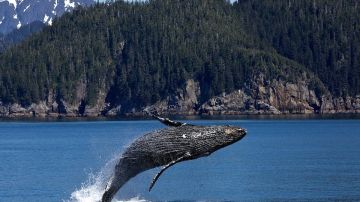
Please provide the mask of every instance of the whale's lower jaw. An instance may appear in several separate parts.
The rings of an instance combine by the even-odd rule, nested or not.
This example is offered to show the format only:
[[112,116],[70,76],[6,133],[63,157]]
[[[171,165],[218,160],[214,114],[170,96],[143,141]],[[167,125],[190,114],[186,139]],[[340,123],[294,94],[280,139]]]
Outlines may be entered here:
[[147,161],[148,159],[140,157],[136,157],[135,155],[130,158],[121,158],[118,164],[115,168],[113,176],[110,183],[102,197],[102,202],[111,202],[111,201],[120,188],[125,185],[128,181],[140,173],[149,169],[151,169],[157,167],[158,165],[149,164]]
[[115,176],[115,177],[108,188],[105,192],[102,197],[102,202],[111,202],[111,201],[117,192],[128,180],[132,178],[132,176],[127,176],[122,175],[118,176]]
[[111,187],[107,190],[106,190],[102,197],[102,202],[111,202],[111,201],[117,190],[116,190],[112,187]]
[[105,202],[111,202],[111,201],[115,195],[118,190],[125,184],[125,182],[121,182],[117,181],[119,179],[113,179],[113,180],[110,185],[108,189],[106,189],[104,195],[103,193],[102,200],[100,201]]

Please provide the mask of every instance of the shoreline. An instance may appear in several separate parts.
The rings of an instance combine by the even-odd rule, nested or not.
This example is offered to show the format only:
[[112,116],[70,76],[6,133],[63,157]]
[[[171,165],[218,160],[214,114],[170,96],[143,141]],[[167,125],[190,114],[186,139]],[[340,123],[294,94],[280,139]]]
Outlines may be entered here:
[[[168,115],[163,116],[176,120],[360,120],[360,114],[356,113],[337,113],[335,114],[276,114],[278,115],[270,114],[253,114],[249,115],[245,114],[241,115]],[[134,121],[155,120],[149,116],[131,115],[122,115],[120,116],[114,116],[108,117],[104,116],[92,117],[79,117],[81,116],[73,117],[62,116],[56,117],[25,117],[27,116],[19,117],[0,117],[0,123],[3,122],[68,122],[107,121]]]

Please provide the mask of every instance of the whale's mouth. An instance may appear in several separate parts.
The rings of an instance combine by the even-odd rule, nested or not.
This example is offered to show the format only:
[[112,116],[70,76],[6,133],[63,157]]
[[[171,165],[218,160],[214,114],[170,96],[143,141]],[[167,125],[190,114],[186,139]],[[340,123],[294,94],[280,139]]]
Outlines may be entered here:
[[247,130],[243,128],[239,128],[241,129],[238,129],[239,133],[241,133],[241,138],[239,140],[242,138],[247,135]]
[[242,139],[247,133],[246,129],[242,128],[226,128],[228,129],[224,129],[226,130],[224,131],[226,135],[231,136],[229,137],[233,138],[232,143],[236,142]]

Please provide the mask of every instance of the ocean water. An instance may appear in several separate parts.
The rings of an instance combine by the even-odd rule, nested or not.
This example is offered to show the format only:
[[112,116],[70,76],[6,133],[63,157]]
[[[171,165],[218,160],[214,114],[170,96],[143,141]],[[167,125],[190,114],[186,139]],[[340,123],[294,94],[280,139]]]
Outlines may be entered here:
[[[240,126],[248,129],[248,135],[240,141],[216,152],[208,157],[180,163],[164,172],[151,192],[147,191],[150,182],[159,169],[155,169],[142,173],[128,182],[118,193],[113,201],[360,201],[360,120],[197,120],[190,123],[205,125],[223,125],[227,124]],[[93,122],[0,122],[0,201],[8,202],[15,201],[71,201],[95,201],[100,199],[107,181],[120,154],[135,138],[164,126],[155,121],[95,121]]]

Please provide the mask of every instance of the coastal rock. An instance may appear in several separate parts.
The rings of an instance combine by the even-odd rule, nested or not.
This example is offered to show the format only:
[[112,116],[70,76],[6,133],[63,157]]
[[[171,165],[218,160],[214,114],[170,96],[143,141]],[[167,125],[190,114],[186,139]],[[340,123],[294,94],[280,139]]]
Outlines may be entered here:
[[197,113],[196,109],[199,104],[200,91],[200,87],[199,83],[191,79],[186,82],[186,84],[185,89],[180,89],[174,94],[169,96],[165,99],[156,103],[153,105],[146,107],[151,110],[156,109],[159,113],[164,114],[171,114],[188,115],[192,115],[197,114]]
[[270,85],[270,98],[268,101],[270,105],[278,109],[283,113],[299,113],[303,114],[312,113],[316,113],[320,106],[320,102],[313,90],[309,89],[307,83],[302,80],[296,83],[292,83],[279,80],[273,80]]
[[322,102],[321,109],[321,113],[335,113],[333,100],[331,95],[325,95],[321,97],[321,104]]
[[213,115],[214,114],[234,114],[249,113],[253,113],[255,110],[255,104],[254,99],[241,90],[240,90],[227,94],[224,93],[220,96],[219,96],[212,98],[205,103],[200,107],[200,113]]
[[28,112],[26,109],[19,104],[15,103],[16,104],[12,104],[10,107],[9,112],[12,114],[23,114]]
[[46,117],[49,111],[49,107],[45,104],[47,103],[43,101],[38,104],[32,104],[30,108],[31,109],[32,109],[33,116],[40,117]]
[[33,116],[33,115],[32,111],[28,108],[23,107],[19,104],[15,103],[11,105],[10,104],[9,111],[9,116],[12,117],[29,117]]
[[360,113],[360,95],[357,95],[355,99],[354,100],[352,105],[355,110],[359,113]]
[[[261,74],[247,81],[242,89],[238,89],[232,92],[220,94],[211,98],[204,102],[200,103],[201,91],[199,83],[191,79],[187,81],[185,85],[182,89],[178,89],[174,94],[168,96],[164,99],[146,108],[157,111],[158,113],[168,115],[197,115],[201,114],[214,115],[267,114],[275,115],[278,114],[300,114],[321,113],[325,114],[342,113],[360,113],[360,95],[353,97],[348,96],[344,97],[333,97],[328,91],[321,95],[317,95],[314,90],[309,87],[310,78],[306,75],[299,77],[297,81],[290,82],[280,78],[269,80]],[[71,104],[62,99],[58,100],[53,92],[49,92],[47,100],[32,104],[26,107],[16,103],[12,104],[4,104],[0,101],[0,117],[78,117],[119,116],[123,115],[136,116],[144,115],[141,109],[134,108],[127,111],[122,111],[122,105],[112,106],[105,102],[106,94],[106,88],[98,92],[97,101],[93,104],[87,104],[84,100],[86,96],[86,84],[83,82],[78,85],[76,99],[80,103]]]
[[322,97],[322,100],[321,113],[327,114],[342,113],[360,113],[360,95],[353,97],[348,96],[344,97],[337,97],[333,98],[331,95],[327,95]]
[[59,104],[55,101],[51,103],[50,106],[50,112],[55,113],[59,113]]
[[90,117],[94,117],[101,116],[103,113],[109,106],[109,104],[105,102],[106,96],[106,95],[105,91],[101,90],[102,91],[99,91],[96,103],[93,105],[86,105],[85,108],[83,115],[83,116]]
[[320,102],[314,91],[309,89],[308,85],[301,79],[299,82],[295,83],[286,82],[280,79],[270,81],[266,80],[264,76],[261,73],[259,76],[253,79],[250,83],[246,84],[244,89],[237,90],[228,94],[223,93],[223,95],[212,98],[200,107],[201,113],[212,114],[270,114],[293,113],[316,113],[320,107]]
[[70,117],[74,117],[79,116],[79,109],[80,103],[77,105],[72,105],[68,103],[64,100],[60,100],[60,102],[58,106],[59,115]]
[[3,106],[1,102],[0,103],[0,117],[5,117],[9,115],[9,108],[7,106]]
[[120,115],[121,109],[121,105],[119,105],[107,111],[105,115],[107,116],[111,116],[112,117]]

